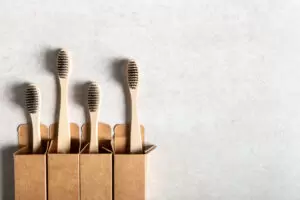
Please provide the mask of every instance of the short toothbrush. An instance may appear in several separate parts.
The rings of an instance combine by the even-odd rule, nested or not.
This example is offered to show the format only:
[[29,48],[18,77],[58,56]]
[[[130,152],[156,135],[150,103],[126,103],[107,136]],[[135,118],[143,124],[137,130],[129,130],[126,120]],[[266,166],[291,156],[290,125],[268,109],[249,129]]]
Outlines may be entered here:
[[41,101],[39,89],[33,84],[29,84],[25,91],[25,104],[30,116],[32,125],[32,151],[33,153],[37,153],[41,145],[41,141],[40,124],[40,105]]
[[130,153],[143,153],[143,148],[141,135],[140,126],[137,114],[137,101],[138,89],[139,75],[139,71],[136,62],[132,60],[129,60],[126,67],[128,68],[126,69],[127,75],[127,84],[129,88],[130,99],[131,103],[131,115],[130,136]]
[[57,70],[60,86],[60,109],[59,113],[58,132],[58,140],[57,149],[58,153],[68,153],[70,152],[71,144],[71,139],[70,128],[68,118],[68,111],[67,107],[68,103],[68,78],[70,71],[70,64],[69,57],[68,53],[64,50],[61,49],[58,53],[57,56]]
[[93,82],[89,84],[88,91],[88,106],[90,118],[90,136],[89,153],[97,153],[99,152],[99,148],[98,131],[98,117],[99,113],[100,95],[99,86],[97,83]]

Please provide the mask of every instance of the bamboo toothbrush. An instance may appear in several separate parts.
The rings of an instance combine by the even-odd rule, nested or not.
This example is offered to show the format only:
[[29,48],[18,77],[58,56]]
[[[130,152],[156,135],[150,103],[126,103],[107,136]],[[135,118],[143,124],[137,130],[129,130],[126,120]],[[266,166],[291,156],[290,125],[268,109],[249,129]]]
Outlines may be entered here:
[[59,113],[58,134],[58,142],[57,149],[58,153],[67,153],[70,151],[71,141],[70,129],[69,125],[68,116],[68,112],[67,108],[68,102],[68,78],[70,71],[70,63],[68,53],[64,50],[60,50],[57,55],[57,68],[58,76],[60,84],[60,109]]
[[90,84],[88,90],[88,106],[90,117],[90,139],[89,152],[92,153],[98,153],[99,151],[98,142],[99,144],[98,135],[98,123],[99,107],[100,101],[99,94],[100,94],[99,90],[99,86],[97,83],[93,82],[91,83]]
[[41,101],[40,97],[40,93],[38,88],[33,84],[29,84],[25,91],[25,104],[28,111],[30,115],[32,126],[32,141],[33,139],[32,146],[32,152],[35,153],[38,151],[41,145],[41,141],[40,124],[40,101]]
[[130,153],[143,153],[142,139],[141,138],[140,125],[138,120],[137,111],[137,95],[138,91],[139,73],[137,65],[135,61],[131,60],[129,60],[126,67],[127,67],[126,72],[127,70],[127,84],[129,89],[131,104],[131,118],[130,139]]

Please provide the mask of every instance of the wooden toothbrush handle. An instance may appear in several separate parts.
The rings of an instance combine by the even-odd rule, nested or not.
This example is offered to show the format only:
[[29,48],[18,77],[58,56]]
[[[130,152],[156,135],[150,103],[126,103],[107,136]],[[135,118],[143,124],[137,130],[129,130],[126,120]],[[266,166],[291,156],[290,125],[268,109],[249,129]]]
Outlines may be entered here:
[[32,125],[32,152],[35,153],[38,151],[41,145],[41,141],[40,124],[40,118],[39,113],[35,113],[33,114],[29,114],[31,115]]
[[98,153],[99,151],[99,147],[98,142],[99,144],[98,135],[98,112],[90,112],[90,140],[89,149],[89,153]]
[[68,87],[67,80],[65,79],[61,79],[60,82],[60,89],[61,87],[60,96],[60,110],[59,114],[58,131],[58,142],[57,149],[58,153],[69,153],[70,151],[71,141],[70,128],[68,118],[68,113],[67,109],[68,101],[67,94],[68,96]]
[[133,93],[131,93],[131,119],[130,138],[130,153],[143,153],[142,139],[141,138],[140,126],[137,114],[137,96],[135,92]]

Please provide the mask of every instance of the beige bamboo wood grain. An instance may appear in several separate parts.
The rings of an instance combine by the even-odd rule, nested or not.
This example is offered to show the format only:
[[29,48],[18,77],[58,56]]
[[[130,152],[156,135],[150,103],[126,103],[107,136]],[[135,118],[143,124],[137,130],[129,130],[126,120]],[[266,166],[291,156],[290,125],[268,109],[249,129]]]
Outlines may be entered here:
[[143,149],[141,133],[137,110],[137,105],[138,89],[138,85],[133,89],[129,87],[128,78],[129,80],[128,73],[128,65],[126,70],[127,72],[127,76],[126,81],[127,79],[127,85],[129,89],[130,100],[131,106],[131,113],[130,132],[130,143],[129,147],[130,149],[130,153],[143,153]]
[[70,129],[69,125],[68,116],[68,111],[67,107],[68,103],[68,78],[59,78],[60,86],[60,110],[59,114],[58,131],[58,142],[57,151],[60,153],[67,153],[70,151],[71,141]]
[[32,123],[32,149],[33,153],[36,153],[39,149],[41,145],[41,140],[40,123],[40,115],[39,111],[35,113],[31,113],[30,115]]
[[92,153],[98,153],[99,150],[98,145],[98,119],[99,109],[98,109],[94,112],[90,112],[90,139],[89,152]]

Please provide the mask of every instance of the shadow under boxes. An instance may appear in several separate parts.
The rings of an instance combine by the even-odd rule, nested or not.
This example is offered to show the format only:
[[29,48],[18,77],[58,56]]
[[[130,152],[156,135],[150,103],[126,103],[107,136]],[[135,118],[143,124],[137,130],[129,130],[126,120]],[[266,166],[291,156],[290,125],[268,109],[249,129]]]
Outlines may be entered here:
[[147,155],[156,147],[153,145],[145,145],[144,140],[144,128],[145,127],[141,126],[141,131],[143,143],[144,154],[129,154],[128,151],[129,147],[128,145],[130,130],[130,126],[122,124],[115,126],[114,131],[114,148],[115,152],[114,159],[114,200],[145,200],[145,194],[146,172],[146,165]]
[[81,200],[112,200],[112,157],[111,132],[111,128],[108,124],[100,123],[99,122],[98,127],[99,153],[89,153],[90,124],[84,124],[82,127],[82,148],[80,155],[80,192]]
[[31,129],[31,125],[27,124],[23,124],[18,127],[18,137],[19,149],[14,154],[14,165],[15,187],[15,199],[22,200],[47,200],[47,175],[46,154],[48,149],[49,143],[48,127],[44,125],[40,125],[42,144],[40,148],[37,153],[33,154],[30,147]]
[[67,154],[63,154],[57,153],[57,133],[58,123],[50,125],[50,137],[53,139],[50,144],[48,154],[47,162],[48,166],[48,200],[57,200],[61,199],[68,200],[74,200],[79,199],[79,153],[80,145],[79,128],[77,124],[72,123],[70,124],[71,140],[71,151]]

